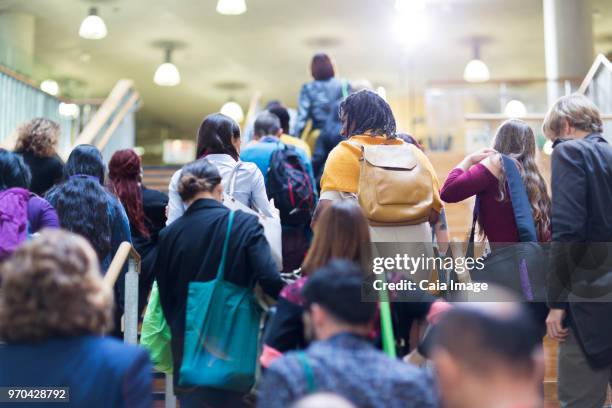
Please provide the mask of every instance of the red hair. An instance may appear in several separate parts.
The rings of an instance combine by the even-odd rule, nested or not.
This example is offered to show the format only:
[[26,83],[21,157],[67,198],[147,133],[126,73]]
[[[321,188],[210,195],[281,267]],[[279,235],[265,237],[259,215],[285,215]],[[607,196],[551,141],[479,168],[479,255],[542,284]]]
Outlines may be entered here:
[[148,237],[150,233],[145,225],[145,218],[142,200],[142,192],[140,187],[141,177],[141,159],[133,150],[129,149],[115,151],[109,163],[109,172],[110,186],[125,208],[131,225],[143,236]]
[[324,53],[320,53],[314,55],[311,62],[311,74],[315,80],[326,80],[335,76],[335,69],[330,57]]

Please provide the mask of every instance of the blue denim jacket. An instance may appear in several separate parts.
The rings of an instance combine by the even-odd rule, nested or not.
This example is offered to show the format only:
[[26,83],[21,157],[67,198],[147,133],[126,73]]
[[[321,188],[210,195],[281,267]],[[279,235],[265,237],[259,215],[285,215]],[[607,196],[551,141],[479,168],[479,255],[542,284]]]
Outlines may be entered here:
[[[334,103],[343,98],[343,94],[348,92],[348,87],[343,85],[343,81],[335,78],[331,78],[326,80],[318,80],[309,82],[303,85],[298,100],[298,111],[296,120],[292,134],[297,137],[301,137],[308,120],[312,120],[312,129],[322,129],[330,115],[334,114],[338,116],[338,112],[333,109],[338,105]],[[347,88],[345,92],[343,86]]]

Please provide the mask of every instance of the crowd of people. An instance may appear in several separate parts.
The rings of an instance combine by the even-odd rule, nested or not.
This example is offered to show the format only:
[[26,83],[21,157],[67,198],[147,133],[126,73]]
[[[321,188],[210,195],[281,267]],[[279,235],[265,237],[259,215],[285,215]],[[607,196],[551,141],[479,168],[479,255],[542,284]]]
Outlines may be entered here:
[[[575,285],[607,288],[612,269],[592,268],[584,275],[574,271],[597,256],[584,244],[612,242],[612,148],[603,136],[603,124],[597,106],[578,93],[560,98],[550,109],[541,129],[554,144],[550,190],[536,163],[536,137],[530,125],[516,118],[503,123],[492,138],[491,147],[467,155],[441,183],[422,146],[412,137],[398,131],[390,105],[374,92],[337,77],[330,57],[317,53],[311,62],[313,80],[303,86],[293,127],[290,110],[275,100],[255,118],[252,140],[243,146],[240,125],[220,112],[205,117],[196,133],[197,157],[172,175],[167,195],[144,186],[141,158],[131,149],[116,151],[107,161],[94,145],[76,145],[64,163],[56,153],[59,125],[41,117],[22,125],[14,151],[0,150],[0,387],[68,387],[72,407],[151,407],[153,367],[173,375],[174,391],[182,407],[449,407],[540,407],[543,402],[543,335],[558,341],[558,398],[562,407],[603,407],[612,373],[612,302],[575,301]],[[405,296],[384,293],[374,300],[363,298],[378,243],[428,243],[438,255],[451,252],[444,204],[475,198],[471,241],[488,241],[487,272],[515,283],[499,289],[501,302],[454,303],[442,293],[416,290]],[[143,321],[142,347],[121,343],[125,268],[113,288],[102,280],[121,242],[130,242],[141,256],[137,309]],[[493,267],[508,251],[520,264]],[[535,302],[532,294],[544,280],[546,298]],[[568,252],[567,243],[583,245]]]

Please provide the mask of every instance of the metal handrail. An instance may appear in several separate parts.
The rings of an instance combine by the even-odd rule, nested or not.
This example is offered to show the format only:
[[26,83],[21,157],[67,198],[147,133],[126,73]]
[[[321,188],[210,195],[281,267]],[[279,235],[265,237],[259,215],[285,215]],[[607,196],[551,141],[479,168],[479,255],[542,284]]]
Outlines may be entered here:
[[138,318],[138,296],[139,276],[141,265],[141,257],[129,242],[122,242],[119,247],[103,279],[104,282],[108,287],[113,288],[122,271],[124,264],[128,261],[128,270],[125,276],[124,303],[124,342],[133,344],[137,344]]

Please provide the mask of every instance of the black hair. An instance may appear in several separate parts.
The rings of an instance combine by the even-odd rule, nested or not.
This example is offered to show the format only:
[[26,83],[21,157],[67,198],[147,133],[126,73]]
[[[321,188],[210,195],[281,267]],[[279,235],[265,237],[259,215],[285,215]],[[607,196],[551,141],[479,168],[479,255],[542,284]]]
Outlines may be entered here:
[[279,117],[268,111],[264,111],[258,115],[254,123],[254,134],[259,137],[270,135],[276,135],[281,128],[281,123]]
[[20,155],[0,148],[0,191],[12,188],[18,187],[26,189],[29,189],[31,181],[31,173],[29,168],[25,163]]
[[431,338],[431,346],[433,351],[438,347],[446,350],[458,360],[464,362],[472,371],[485,373],[496,364],[500,363],[524,373],[531,373],[534,368],[534,355],[541,345],[541,333],[532,315],[524,305],[507,305],[515,309],[503,314],[493,312],[486,310],[480,310],[475,307],[464,307],[458,306],[446,312],[439,322],[433,328]]
[[100,260],[104,259],[111,250],[111,228],[108,209],[110,195],[98,181],[87,177],[77,177],[73,176],[47,193],[46,198],[56,210],[62,228],[80,235],[84,237],[89,241],[96,252]]
[[409,134],[405,133],[396,133],[396,138],[400,139],[409,144],[415,145],[418,148],[422,151],[424,151],[423,147],[415,137]]
[[276,106],[268,108],[268,111],[273,114],[279,118],[281,127],[285,134],[289,135],[290,129],[289,130],[290,116],[288,111],[284,106],[278,105],[280,106]]
[[239,155],[236,149],[232,143],[233,139],[240,138],[240,128],[236,121],[225,115],[220,113],[217,113],[206,116],[198,129],[197,138],[197,159],[207,154],[227,154],[231,156],[236,160],[239,160]]
[[95,146],[87,144],[83,144],[75,147],[70,154],[65,166],[65,174],[66,178],[77,175],[84,175],[96,177],[102,186],[104,184],[105,170],[105,166],[101,152]]
[[375,136],[385,136],[390,139],[396,138],[396,122],[389,104],[375,92],[364,89],[348,96],[340,105],[340,115],[343,125],[343,136],[349,137],[355,135],[369,134]]
[[178,184],[178,192],[183,201],[189,201],[200,192],[212,192],[215,187],[220,183],[222,179],[216,166],[206,159],[199,159],[184,166],[181,172]]
[[377,306],[375,302],[362,301],[362,286],[364,282],[364,274],[358,265],[346,260],[334,259],[324,266],[315,271],[309,278],[302,291],[308,307],[313,304],[318,304],[340,322],[356,325],[366,325],[370,323],[376,314]]

